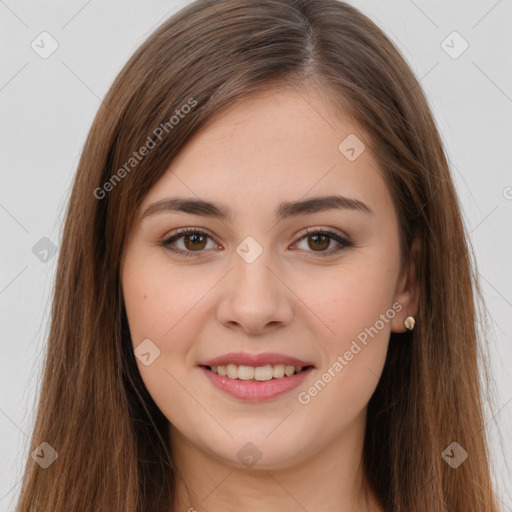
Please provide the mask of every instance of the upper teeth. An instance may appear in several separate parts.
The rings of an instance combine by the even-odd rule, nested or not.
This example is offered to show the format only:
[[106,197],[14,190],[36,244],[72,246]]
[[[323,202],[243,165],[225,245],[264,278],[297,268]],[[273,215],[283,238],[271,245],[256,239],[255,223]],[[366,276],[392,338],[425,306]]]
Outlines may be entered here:
[[302,371],[303,367],[286,366],[282,364],[261,366],[257,367],[231,364],[228,365],[212,366],[211,369],[214,373],[234,379],[249,380],[254,379],[258,381],[265,381],[270,380],[273,378],[282,378],[284,375],[291,376],[295,373]]

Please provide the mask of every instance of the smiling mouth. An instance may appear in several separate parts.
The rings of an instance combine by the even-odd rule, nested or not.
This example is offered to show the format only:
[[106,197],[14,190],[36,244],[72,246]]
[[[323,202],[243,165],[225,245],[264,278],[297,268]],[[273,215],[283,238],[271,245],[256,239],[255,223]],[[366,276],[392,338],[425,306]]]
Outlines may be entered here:
[[218,375],[227,377],[233,380],[252,381],[268,381],[288,378],[303,372],[312,367],[312,365],[304,366],[295,366],[279,364],[273,365],[267,365],[255,367],[242,365],[228,364],[229,365],[211,366],[205,366],[203,367]]

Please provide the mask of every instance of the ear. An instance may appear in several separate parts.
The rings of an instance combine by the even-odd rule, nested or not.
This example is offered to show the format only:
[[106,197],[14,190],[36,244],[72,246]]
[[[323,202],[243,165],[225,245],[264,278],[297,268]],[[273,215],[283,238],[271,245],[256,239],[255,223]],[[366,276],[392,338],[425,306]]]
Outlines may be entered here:
[[391,331],[397,333],[408,331],[403,323],[405,318],[409,316],[415,317],[418,311],[419,289],[417,279],[417,266],[419,259],[421,246],[419,238],[417,236],[413,241],[408,261],[398,280],[393,303],[397,302],[402,305],[402,308],[391,321]]

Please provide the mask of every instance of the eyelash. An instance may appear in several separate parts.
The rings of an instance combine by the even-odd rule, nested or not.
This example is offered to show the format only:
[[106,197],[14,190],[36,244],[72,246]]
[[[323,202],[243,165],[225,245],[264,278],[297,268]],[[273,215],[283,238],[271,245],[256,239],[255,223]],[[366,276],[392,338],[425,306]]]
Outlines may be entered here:
[[[341,244],[335,250],[325,251],[308,251],[316,254],[320,257],[327,257],[340,252],[349,247],[353,247],[355,245],[347,239],[341,236],[337,233],[328,229],[320,229],[316,230],[308,230],[306,234],[296,241],[299,242],[308,237],[320,234],[325,235]],[[171,247],[172,243],[186,235],[193,234],[197,234],[205,236],[213,240],[213,238],[207,233],[199,229],[193,228],[182,228],[170,237],[164,239],[159,242],[165,249],[173,253],[189,257],[190,256],[195,257],[195,252],[199,253],[204,251],[185,251]]]

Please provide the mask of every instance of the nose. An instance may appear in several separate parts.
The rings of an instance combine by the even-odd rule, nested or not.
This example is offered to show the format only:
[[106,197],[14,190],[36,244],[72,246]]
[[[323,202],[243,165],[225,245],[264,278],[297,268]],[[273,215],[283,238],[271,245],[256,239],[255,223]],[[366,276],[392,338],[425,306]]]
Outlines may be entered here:
[[279,273],[279,266],[272,263],[265,250],[255,261],[249,263],[236,254],[234,260],[234,267],[223,281],[220,301],[217,311],[217,317],[220,322],[231,329],[241,329],[247,334],[262,334],[283,326],[289,323],[293,316],[293,293],[286,284],[286,279]]

